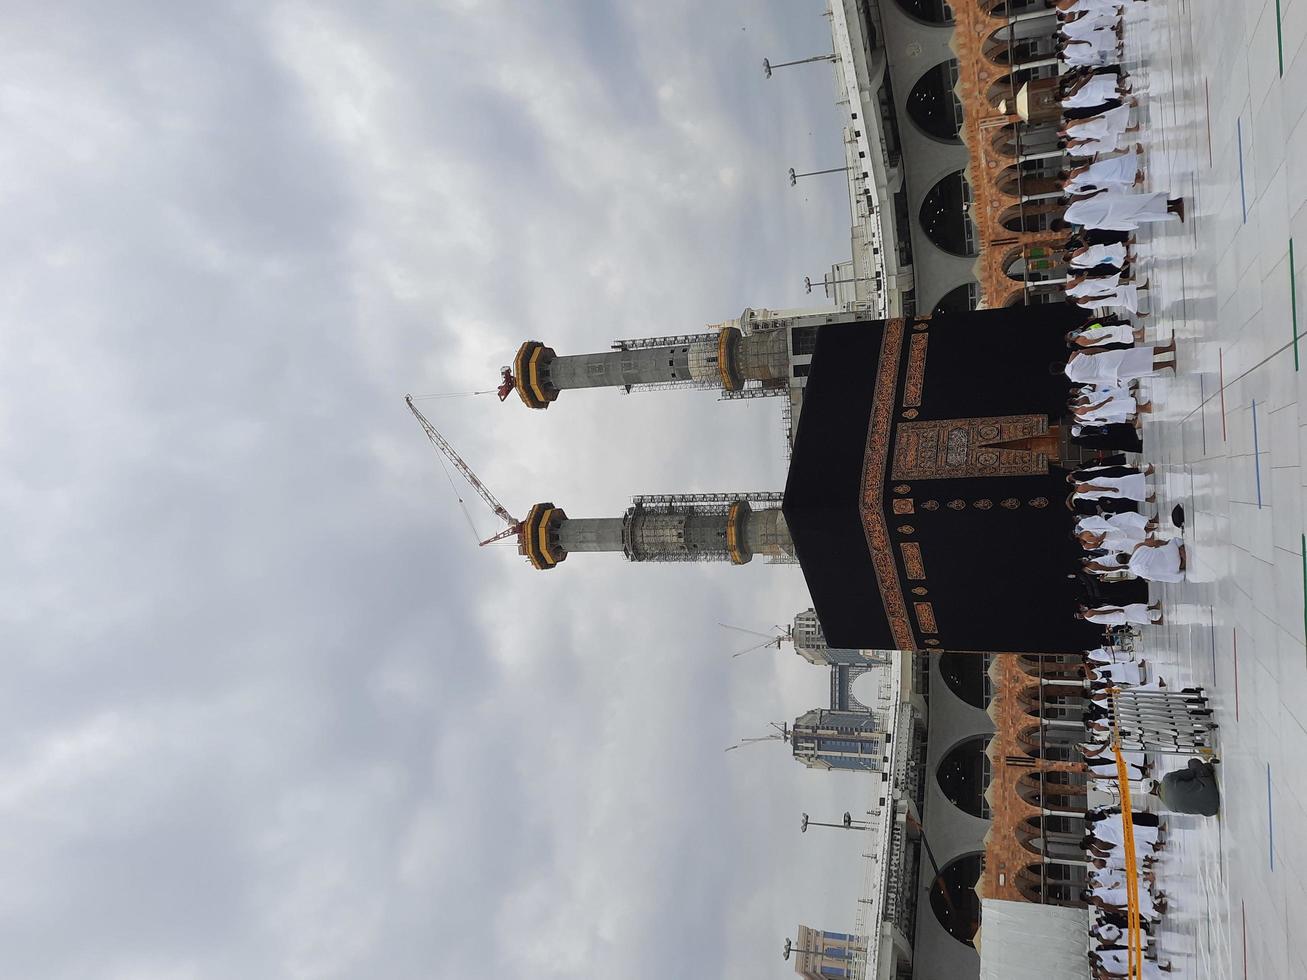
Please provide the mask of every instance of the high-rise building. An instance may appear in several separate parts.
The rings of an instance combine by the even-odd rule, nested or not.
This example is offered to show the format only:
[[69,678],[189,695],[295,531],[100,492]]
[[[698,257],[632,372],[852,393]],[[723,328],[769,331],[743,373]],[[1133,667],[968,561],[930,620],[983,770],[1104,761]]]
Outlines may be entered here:
[[796,973],[805,980],[822,980],[826,978],[842,978],[854,976],[853,964],[865,950],[856,936],[845,933],[817,930],[805,925],[799,925],[797,937],[798,941],[790,947]]
[[881,711],[812,709],[795,719],[791,734],[791,745],[794,758],[809,768],[861,772],[882,771],[885,766],[886,746],[889,740],[887,720]]
[[888,663],[889,652],[851,649],[833,648],[828,645],[815,610],[810,608],[795,615],[791,634],[796,653],[808,662],[820,666],[844,665],[853,666],[864,666],[870,663]]

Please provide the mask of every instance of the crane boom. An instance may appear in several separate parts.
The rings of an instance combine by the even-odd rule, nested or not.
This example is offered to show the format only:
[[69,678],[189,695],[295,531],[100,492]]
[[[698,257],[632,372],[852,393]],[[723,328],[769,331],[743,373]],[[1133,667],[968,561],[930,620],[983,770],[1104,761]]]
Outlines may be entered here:
[[467,482],[498,517],[510,526],[481,544],[483,545],[506,537],[520,528],[521,522],[506,509],[483,484],[475,473],[423,414],[415,406],[411,395],[406,395],[405,401],[410,410],[422,426],[429,440],[453,465]]

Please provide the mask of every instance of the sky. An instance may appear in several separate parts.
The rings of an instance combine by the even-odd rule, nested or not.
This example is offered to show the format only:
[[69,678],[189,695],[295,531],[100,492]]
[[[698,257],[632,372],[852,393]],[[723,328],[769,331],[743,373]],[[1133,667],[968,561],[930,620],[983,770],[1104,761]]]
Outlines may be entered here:
[[[115,980],[256,977],[756,978],[793,976],[779,949],[799,922],[845,931],[853,925],[860,848],[844,834],[798,833],[801,810],[819,820],[864,807],[871,787],[855,775],[807,773],[776,743],[724,753],[724,747],[825,702],[828,676],[785,649],[729,657],[752,641],[717,622],[767,631],[809,604],[796,568],[641,565],[585,554],[540,574],[508,547],[477,548],[466,516],[402,396],[490,389],[522,340],[538,338],[563,353],[605,349],[614,338],[694,332],[752,306],[805,306],[802,279],[848,257],[848,201],[837,177],[788,185],[785,170],[837,166],[842,159],[833,77],[823,64],[762,75],[761,64],[830,50],[821,0],[408,0],[126,0],[14,5],[0,34],[0,238],[0,534],[0,619],[7,674],[0,700],[0,976]],[[420,403],[512,513],[550,499],[575,516],[618,516],[634,493],[780,489],[786,472],[778,405],[718,403],[711,393],[569,392],[545,413],[483,395]],[[498,530],[494,518],[461,490],[479,533]]]

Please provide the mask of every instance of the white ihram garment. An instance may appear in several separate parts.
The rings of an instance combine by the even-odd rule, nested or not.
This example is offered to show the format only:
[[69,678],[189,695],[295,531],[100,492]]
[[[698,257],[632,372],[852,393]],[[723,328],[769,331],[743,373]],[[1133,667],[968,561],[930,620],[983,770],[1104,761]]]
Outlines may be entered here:
[[1074,13],[1078,12],[1091,13],[1100,11],[1109,13],[1119,17],[1123,5],[1115,0],[1078,0],[1063,11],[1067,13]]
[[1119,98],[1118,77],[1112,73],[1093,76],[1078,89],[1061,100],[1061,105],[1065,108],[1088,108],[1103,104],[1109,100]]
[[1082,499],[1129,499],[1143,502],[1148,495],[1144,474],[1133,474],[1122,477],[1096,477],[1086,484],[1092,488],[1102,488],[1077,491],[1075,496]]
[[1059,32],[1067,39],[1081,40],[1090,38],[1098,31],[1113,31],[1120,21],[1120,17],[1113,12],[1100,10],[1089,13],[1075,20],[1063,21],[1058,28]]
[[1080,422],[1091,424],[1111,424],[1129,421],[1137,414],[1138,406],[1134,397],[1128,393],[1113,396],[1104,403],[1094,402],[1099,406],[1091,410],[1077,409],[1074,414]]
[[1132,553],[1129,564],[1130,571],[1138,577],[1153,581],[1172,583],[1184,581],[1185,575],[1180,566],[1180,540],[1174,537],[1161,547],[1138,547]]
[[1085,39],[1088,43],[1068,44],[1063,50],[1064,60],[1071,65],[1081,67],[1103,67],[1113,64],[1117,59],[1117,51],[1118,39],[1112,30],[1095,30]]
[[1122,231],[1134,231],[1143,223],[1161,221],[1178,220],[1178,215],[1167,211],[1168,198],[1166,192],[1139,194],[1108,190],[1087,199],[1074,202],[1065,211],[1064,220],[1072,224],[1078,224],[1088,228]]
[[1130,106],[1122,105],[1086,119],[1075,121],[1066,127],[1067,138],[1073,140],[1087,139],[1100,141],[1120,135],[1129,127]]
[[[1102,307],[1123,309],[1129,312],[1138,312],[1138,287],[1133,284],[1119,284],[1075,299],[1076,304],[1085,308],[1097,308]],[[1109,280],[1089,280],[1092,282]]]
[[1068,360],[1065,372],[1070,380],[1077,383],[1102,383],[1112,385],[1124,384],[1135,378],[1151,376],[1159,372],[1153,369],[1154,348],[1145,346],[1119,350],[1105,351],[1097,353],[1077,352]]
[[[1071,267],[1083,269],[1094,268],[1100,265],[1109,265],[1119,269],[1124,265],[1127,257],[1127,246],[1121,242],[1113,244],[1098,244],[1087,247],[1084,251],[1073,255],[1070,261]],[[1107,331],[1123,327],[1127,338],[1132,333],[1129,323],[1112,327],[1093,325],[1080,333],[1087,334],[1092,330]]]
[[[1154,613],[1143,603],[1135,603],[1103,612],[1092,609],[1085,615],[1087,621],[1110,626],[1131,624],[1136,625],[1149,625],[1155,622],[1154,616],[1160,617],[1160,613]],[[1103,610],[1109,607],[1098,607]]]
[[[1091,164],[1081,173],[1070,178],[1066,184],[1066,190],[1071,194],[1088,186],[1100,187],[1108,185],[1121,186],[1129,186],[1133,184],[1139,168],[1138,152],[1132,147],[1122,153],[1104,157]],[[1075,138],[1080,135],[1072,131]]]
[[1120,282],[1120,272],[1105,276],[1091,276],[1081,282],[1065,288],[1065,295],[1076,299],[1097,296],[1111,291],[1117,287]]

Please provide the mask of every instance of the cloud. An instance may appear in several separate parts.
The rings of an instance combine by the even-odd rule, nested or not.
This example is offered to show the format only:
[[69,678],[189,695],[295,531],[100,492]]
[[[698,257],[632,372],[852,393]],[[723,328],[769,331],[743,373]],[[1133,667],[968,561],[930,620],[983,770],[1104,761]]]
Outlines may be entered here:
[[[850,848],[797,838],[799,808],[844,810],[862,798],[863,784],[800,771],[779,746],[722,754],[726,745],[823,700],[827,678],[787,654],[728,659],[735,642],[716,622],[767,628],[807,605],[796,569],[633,566],[605,556],[576,556],[551,574],[532,573],[509,548],[479,549],[401,395],[489,389],[521,340],[535,336],[566,352],[605,348],[614,337],[693,332],[753,305],[801,306],[800,276],[847,254],[847,213],[839,187],[790,193],[784,168],[838,151],[838,122],[822,72],[763,84],[760,57],[828,43],[825,20],[792,4],[408,3],[128,3],[109,16],[88,2],[14,12],[0,46],[12,80],[0,97],[8,144],[0,153],[7,261],[0,271],[1,507],[9,556],[0,576],[8,681],[1,693],[4,859],[13,886],[0,932],[0,974],[49,977],[432,977],[505,970],[535,977],[758,975],[799,916],[851,926]],[[541,414],[483,396],[422,403],[511,511],[551,498],[577,516],[617,515],[635,492],[779,488],[785,473],[775,406],[720,404],[710,394],[575,392]],[[472,493],[461,490],[481,534],[496,529]]]

